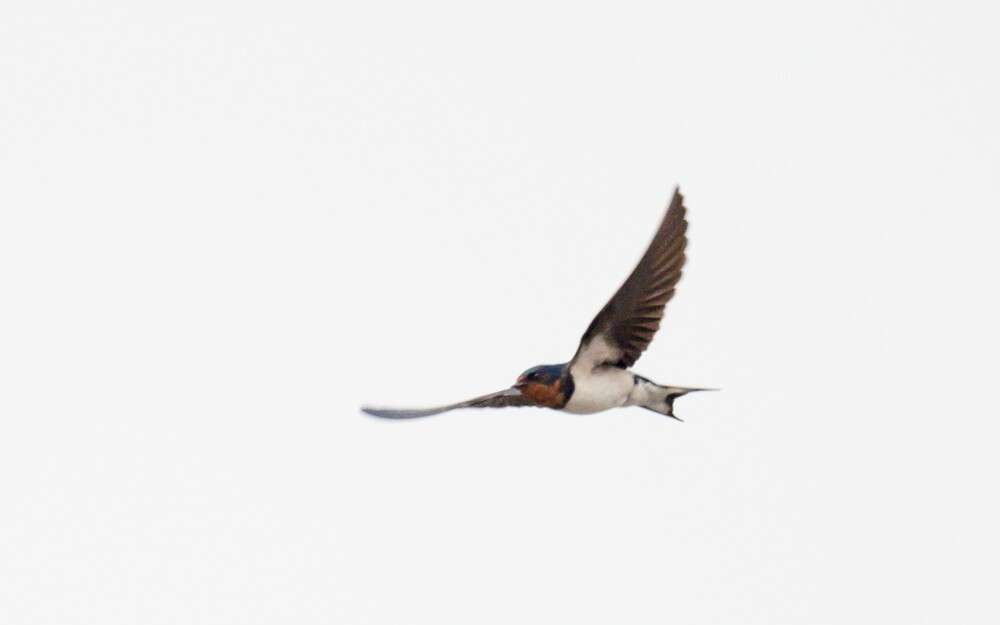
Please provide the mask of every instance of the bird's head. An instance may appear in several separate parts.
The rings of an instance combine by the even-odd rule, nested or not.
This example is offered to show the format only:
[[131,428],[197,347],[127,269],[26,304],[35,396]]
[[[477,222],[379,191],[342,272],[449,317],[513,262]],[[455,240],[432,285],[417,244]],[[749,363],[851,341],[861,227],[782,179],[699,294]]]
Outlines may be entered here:
[[541,405],[548,406],[557,406],[566,399],[563,390],[563,375],[566,365],[540,365],[527,370],[519,376],[514,386],[522,393]]

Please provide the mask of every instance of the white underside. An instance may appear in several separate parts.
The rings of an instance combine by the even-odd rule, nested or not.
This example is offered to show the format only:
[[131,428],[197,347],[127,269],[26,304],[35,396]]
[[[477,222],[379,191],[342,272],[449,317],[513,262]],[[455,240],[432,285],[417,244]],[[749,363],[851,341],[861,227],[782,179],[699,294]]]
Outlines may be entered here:
[[599,334],[586,343],[575,358],[570,370],[574,383],[574,391],[563,410],[573,413],[588,414],[624,406],[643,406],[669,415],[671,409],[666,401],[670,387],[663,387],[635,375],[631,371],[613,366],[597,364],[617,361],[621,354],[620,350],[607,340],[605,336]]
[[576,368],[572,371],[574,383],[574,391],[563,410],[573,413],[586,414],[598,412],[612,408],[634,404],[630,401],[635,386],[634,377],[631,372],[615,367],[606,366],[587,371]]

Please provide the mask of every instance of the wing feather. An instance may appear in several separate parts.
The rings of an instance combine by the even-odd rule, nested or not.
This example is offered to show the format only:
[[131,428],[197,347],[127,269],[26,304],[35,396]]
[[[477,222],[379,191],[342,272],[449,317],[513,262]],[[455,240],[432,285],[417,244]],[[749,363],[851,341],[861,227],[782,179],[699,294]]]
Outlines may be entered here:
[[633,365],[650,343],[660,326],[666,304],[672,298],[686,259],[687,231],[686,210],[683,197],[677,188],[654,238],[632,273],[593,320],[581,339],[580,346],[570,366],[590,368],[606,365],[628,368]]
[[470,407],[485,408],[538,406],[535,402],[513,387],[505,390],[478,397],[465,401],[437,407],[421,409],[394,409],[390,408],[362,407],[362,411],[372,416],[390,419],[406,419],[432,416],[456,409]]

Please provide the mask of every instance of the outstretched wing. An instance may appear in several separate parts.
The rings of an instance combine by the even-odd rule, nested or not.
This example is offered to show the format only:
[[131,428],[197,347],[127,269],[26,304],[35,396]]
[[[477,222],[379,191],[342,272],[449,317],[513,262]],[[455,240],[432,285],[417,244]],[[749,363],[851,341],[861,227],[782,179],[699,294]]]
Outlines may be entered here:
[[479,408],[488,407],[492,408],[509,407],[537,406],[537,404],[514,387],[505,390],[457,403],[433,408],[419,409],[398,409],[365,407],[361,408],[364,413],[377,417],[392,419],[406,419],[430,416],[456,409],[470,407],[475,407]]
[[603,365],[611,365],[623,368],[631,367],[650,343],[660,325],[666,303],[670,300],[682,273],[685,257],[687,221],[683,197],[677,187],[658,231],[638,264],[620,288],[594,319],[584,334],[571,366],[589,369]]

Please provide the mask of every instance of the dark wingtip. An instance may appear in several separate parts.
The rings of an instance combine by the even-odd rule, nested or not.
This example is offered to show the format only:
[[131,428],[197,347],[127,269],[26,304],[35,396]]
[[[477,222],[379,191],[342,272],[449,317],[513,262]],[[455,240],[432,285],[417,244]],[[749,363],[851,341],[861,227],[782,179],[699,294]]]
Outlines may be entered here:
[[362,406],[361,411],[370,416],[382,419],[400,420],[403,419],[413,419],[435,415],[450,409],[447,407],[443,408],[421,409],[406,409],[378,408],[367,406]]
[[400,415],[400,411],[389,409],[382,409],[366,406],[361,406],[360,411],[369,416],[381,419],[393,419],[406,418]]

